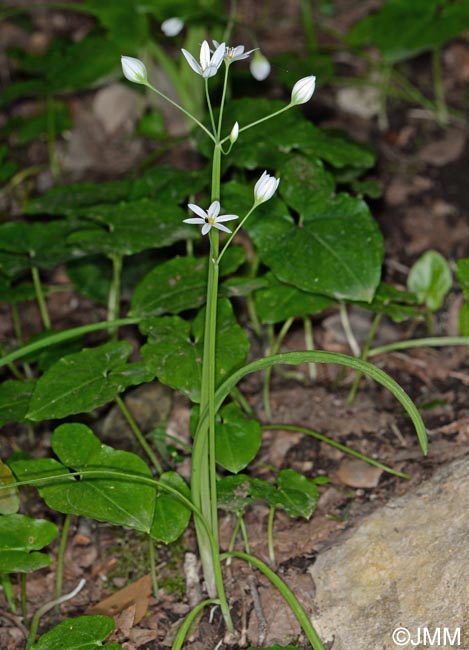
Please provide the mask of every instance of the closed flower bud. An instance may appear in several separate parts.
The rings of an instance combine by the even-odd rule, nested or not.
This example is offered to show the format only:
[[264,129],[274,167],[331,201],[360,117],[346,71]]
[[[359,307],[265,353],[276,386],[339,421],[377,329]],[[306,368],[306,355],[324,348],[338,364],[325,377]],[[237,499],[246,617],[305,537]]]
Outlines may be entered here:
[[177,17],[173,17],[166,20],[161,24],[161,28],[164,34],[168,37],[174,37],[178,35],[182,30],[184,26],[184,21]]
[[229,138],[231,144],[234,144],[238,138],[239,132],[239,125],[237,121],[236,121],[231,131]]
[[260,204],[264,202],[269,200],[274,194],[278,186],[280,180],[279,178],[271,177],[265,170],[260,178],[257,182],[254,189],[254,198],[256,204]]
[[145,66],[141,60],[132,57],[126,56],[121,56],[121,63],[124,76],[131,82],[147,85],[147,71]]
[[309,76],[303,78],[296,82],[292,90],[291,99],[291,105],[297,105],[302,104],[308,102],[311,98],[314,92],[315,88],[316,76]]
[[263,56],[259,50],[257,50],[250,64],[250,70],[252,75],[256,80],[261,81],[265,80],[269,76],[271,68],[270,64],[266,57]]

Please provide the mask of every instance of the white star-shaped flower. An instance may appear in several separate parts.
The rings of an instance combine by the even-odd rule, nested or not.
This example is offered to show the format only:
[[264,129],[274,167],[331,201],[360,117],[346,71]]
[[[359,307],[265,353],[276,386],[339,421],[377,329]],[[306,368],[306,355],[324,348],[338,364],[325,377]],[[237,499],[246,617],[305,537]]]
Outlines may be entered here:
[[[245,59],[249,57],[251,53],[255,51],[255,49],[245,52],[245,45],[239,45],[235,47],[226,46],[225,51],[224,57],[229,63]],[[215,48],[219,48],[219,43],[213,39],[213,44]]]
[[188,204],[188,206],[194,213],[198,215],[197,217],[189,218],[184,220],[185,223],[196,224],[202,225],[202,235],[206,235],[210,230],[213,227],[228,233],[232,233],[229,229],[220,223],[240,218],[236,215],[225,215],[219,216],[220,208],[220,201],[214,201],[206,211],[194,204]]
[[211,54],[208,43],[205,39],[201,46],[200,53],[200,65],[197,61],[187,50],[183,49],[181,50],[191,68],[198,74],[205,78],[213,77],[217,72],[223,60],[225,53],[225,42],[219,45],[213,54]]

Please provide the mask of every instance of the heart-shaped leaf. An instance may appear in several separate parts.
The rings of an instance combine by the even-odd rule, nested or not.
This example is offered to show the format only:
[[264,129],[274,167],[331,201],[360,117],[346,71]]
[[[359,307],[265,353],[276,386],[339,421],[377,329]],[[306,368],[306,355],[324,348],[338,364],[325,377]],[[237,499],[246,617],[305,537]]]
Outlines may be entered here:
[[224,468],[234,473],[238,473],[248,465],[256,455],[260,447],[262,436],[261,426],[257,420],[247,418],[236,404],[232,403],[220,409],[218,420],[216,424],[216,460]]
[[452,274],[448,263],[441,254],[432,250],[428,250],[415,263],[410,270],[407,282],[409,290],[415,293],[419,304],[425,304],[430,311],[435,311],[442,307],[445,298],[452,286]]
[[104,641],[114,629],[114,622],[111,617],[103,616],[83,616],[76,618],[68,619],[59,624],[40,637],[38,641],[32,645],[31,650],[97,650],[104,647],[107,650],[121,650],[121,644],[116,642],[104,643]]
[[[191,510],[176,496],[164,490],[159,488],[157,494],[153,522],[151,528],[150,535],[154,539],[168,544],[178,539],[187,527],[191,516]],[[183,478],[177,472],[171,471],[162,474],[159,478],[159,483],[167,485],[173,488],[190,500],[190,490]]]
[[33,519],[24,515],[18,514],[5,515],[0,517],[0,550],[24,551],[27,552],[41,549],[57,537],[59,531],[56,525],[51,522],[40,519]]

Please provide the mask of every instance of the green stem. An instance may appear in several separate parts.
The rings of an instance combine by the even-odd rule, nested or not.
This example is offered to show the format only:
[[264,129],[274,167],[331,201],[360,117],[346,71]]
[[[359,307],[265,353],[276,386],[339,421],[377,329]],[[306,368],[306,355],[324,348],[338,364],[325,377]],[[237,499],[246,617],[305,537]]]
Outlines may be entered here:
[[31,267],[31,272],[37,300],[44,329],[49,330],[51,329],[51,323],[46,304],[39,274],[37,267]]
[[355,337],[351,326],[350,321],[348,316],[347,307],[345,303],[341,302],[339,306],[339,310],[341,323],[345,334],[346,339],[352,352],[354,356],[359,357],[361,353],[359,345]]
[[[108,296],[107,317],[107,321],[114,321],[119,318],[121,286],[121,280],[123,257],[121,254],[116,253],[109,255],[112,265],[112,279]],[[117,340],[117,328],[116,327],[108,329],[112,340]]]
[[[234,547],[236,542],[236,538],[240,529],[241,524],[242,514],[238,514],[236,519],[236,523],[233,529],[228,546],[228,549],[230,552],[234,550]],[[231,565],[231,560],[227,560],[227,566]]]
[[[277,111],[257,120],[245,126],[239,128],[239,133],[247,130],[280,114],[288,110],[294,106],[294,104],[290,103]],[[222,145],[229,140],[229,135],[223,139],[220,143]]]
[[392,65],[384,63],[382,67],[381,72],[381,77],[380,92],[379,103],[378,124],[381,131],[385,131],[389,128],[389,124],[387,112],[387,99],[389,84],[393,69]]
[[275,507],[270,505],[267,526],[267,536],[269,559],[271,564],[274,565],[276,560],[273,539],[273,525],[275,513]]
[[152,538],[148,535],[148,550],[149,558],[150,570],[153,592],[154,596],[157,601],[160,601],[159,588],[157,580],[156,570],[155,553],[154,542]]
[[[378,326],[383,314],[378,312],[374,317],[372,322],[365,342],[363,348],[360,358],[366,361],[368,357],[368,353],[375,335]],[[354,379],[352,386],[347,399],[347,404],[352,404],[355,398],[359,385],[363,373],[357,372]]]
[[56,587],[55,592],[56,598],[60,598],[62,596],[64,565],[64,561],[72,515],[71,514],[67,514],[64,519],[61,536],[57,559],[56,572]]
[[385,353],[414,348],[423,347],[465,346],[469,345],[469,336],[462,336],[458,337],[430,337],[397,342],[377,347],[370,350],[368,354],[368,358],[380,355]]
[[275,572],[263,562],[250,554],[234,551],[229,553],[224,553],[221,557],[235,557],[241,559],[254,566],[264,574],[277,589],[285,599],[302,628],[311,645],[314,650],[324,650],[324,647],[319,637],[311,623],[309,617],[291,590]]
[[183,113],[198,125],[208,136],[215,144],[216,140],[214,135],[192,114],[170,98],[147,82],[146,85],[157,94],[163,98]]
[[240,528],[246,552],[250,554],[250,547],[246,526],[243,518],[241,514],[240,519]]
[[[263,387],[263,398],[264,410],[267,418],[270,419],[271,415],[270,394],[270,384],[272,369],[272,367],[268,367],[265,372]],[[270,354],[274,355],[279,351],[282,341],[290,328],[295,318],[291,317],[285,321],[270,349]]]
[[262,430],[289,431],[303,433],[312,437],[344,453],[361,460],[388,473],[403,479],[410,479],[410,476],[402,472],[393,469],[365,455],[351,449],[339,443],[334,440],[323,435],[306,427],[293,425],[276,424],[266,425],[262,424]]
[[[5,598],[12,613],[15,613],[17,608],[16,606],[14,594],[11,582],[11,578],[9,574],[1,573],[0,576],[0,581]],[[3,487],[7,486],[0,486],[0,490]]]
[[434,325],[433,314],[431,310],[427,307],[425,313],[426,322],[427,328],[427,332],[430,338],[431,337],[432,337],[434,333]]
[[441,126],[446,126],[448,122],[448,108],[446,103],[441,58],[441,48],[438,47],[432,50],[432,66],[434,90],[436,107],[436,114],[437,120]]
[[302,27],[305,35],[308,52],[312,55],[316,50],[317,46],[317,42],[315,30],[314,18],[311,0],[300,0],[300,6]]
[[189,614],[188,614],[179,628],[172,646],[172,650],[181,650],[181,649],[194,621],[204,608],[210,605],[216,605],[220,604],[220,600],[211,598],[203,601],[193,608]]
[[204,84],[206,100],[207,105],[211,122],[213,134],[217,133],[216,132],[216,129],[214,117],[209,93],[208,88],[208,79],[204,79]]
[[23,624],[26,628],[28,624],[27,601],[27,573],[23,573],[21,576],[21,607],[23,622]]
[[161,474],[163,470],[156,456],[151,447],[145,438],[135,419],[122,398],[118,395],[116,395],[115,400],[121,412],[129,425],[137,440],[155,468],[158,474]]
[[16,360],[53,345],[96,331],[107,329],[111,326],[119,327],[129,325],[137,324],[143,319],[140,317],[119,319],[113,322],[106,321],[73,328],[51,334],[48,336],[34,342],[26,345],[0,358],[0,367],[7,365]]
[[220,264],[222,258],[226,250],[230,244],[233,239],[244,224],[248,218],[259,204],[254,204],[247,214],[245,216],[237,226],[234,231],[230,234],[226,242],[223,247],[223,248],[218,257],[218,264]]

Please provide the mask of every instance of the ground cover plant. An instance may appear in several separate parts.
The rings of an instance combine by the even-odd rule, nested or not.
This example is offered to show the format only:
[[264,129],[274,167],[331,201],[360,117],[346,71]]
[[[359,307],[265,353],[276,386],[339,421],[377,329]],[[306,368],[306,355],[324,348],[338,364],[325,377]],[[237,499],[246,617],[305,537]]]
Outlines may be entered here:
[[[0,464],[0,571],[5,599],[13,615],[20,609],[28,633],[26,647],[38,650],[57,646],[99,647],[113,630],[113,619],[99,614],[67,618],[37,637],[41,618],[54,607],[76,597],[84,583],[64,595],[63,575],[72,516],[132,530],[147,551],[154,597],[160,594],[155,544],[174,544],[193,525],[203,572],[204,597],[193,603],[174,635],[172,648],[181,648],[204,609],[218,605],[224,625],[219,638],[237,644],[241,635],[226,589],[226,567],[238,560],[256,569],[279,590],[302,627],[305,642],[316,650],[324,647],[304,607],[275,569],[275,515],[282,510],[288,517],[309,519],[316,509],[321,487],[328,484],[327,476],[306,474],[289,467],[270,467],[267,479],[249,470],[261,450],[263,431],[278,429],[301,432],[403,479],[407,475],[303,425],[278,424],[271,399],[272,370],[301,366],[313,379],[322,364],[334,364],[357,371],[347,399],[352,404],[364,374],[383,386],[398,401],[411,422],[423,455],[427,453],[427,433],[420,412],[402,386],[370,360],[382,352],[421,346],[468,345],[464,336],[434,336],[434,319],[453,283],[449,264],[437,251],[427,250],[412,266],[406,287],[397,288],[383,280],[384,241],[363,195],[377,188],[363,177],[376,161],[372,150],[342,134],[315,126],[301,110],[317,99],[315,69],[298,78],[281,77],[288,87],[287,100],[239,96],[242,78],[237,72],[250,58],[260,65],[259,50],[231,44],[233,22],[220,29],[207,7],[187,18],[187,37],[182,52],[171,57],[150,41],[147,19],[153,8],[136,15],[132,3],[123,3],[119,11],[96,4],[92,12],[111,35],[108,41],[92,33],[79,43],[64,45],[67,57],[51,48],[46,79],[26,56],[21,65],[38,75],[28,92],[47,95],[47,114],[37,129],[48,131],[49,165],[56,176],[60,174],[50,124],[62,111],[54,95],[88,86],[120,60],[124,77],[143,91],[153,93],[183,115],[200,162],[195,170],[150,164],[142,173],[108,182],[62,184],[24,202],[23,217],[0,224],[0,261],[2,298],[10,313],[16,341],[0,360],[5,372],[0,389],[0,423],[24,423],[30,445],[18,446]],[[127,399],[132,388],[158,382],[189,400],[191,440],[184,444],[163,426],[145,436]],[[61,287],[47,281],[62,268],[74,289],[106,317],[66,328],[55,323],[48,306]],[[29,616],[27,576],[50,565],[50,558],[42,549],[60,535],[54,520],[62,524],[56,560],[55,598]],[[108,445],[93,428],[93,413],[114,402],[138,443],[130,452],[117,441]],[[353,355],[316,348],[312,317],[336,312]],[[425,321],[429,336],[372,347],[383,317],[394,323]],[[270,565],[253,555],[246,517],[250,507],[261,500],[269,511],[265,537]],[[167,73],[179,95],[180,103],[152,82],[151,67],[135,56],[144,44]],[[262,422],[238,383],[263,370]],[[78,47],[96,61],[107,61],[100,72],[81,69],[76,82],[65,70]],[[21,324],[23,303],[36,302],[43,330],[25,342]],[[349,313],[358,308],[374,314],[362,348],[356,341]],[[294,353],[280,349],[293,324],[301,322],[303,342]],[[228,545],[220,543],[219,510],[230,513],[232,528]],[[31,517],[31,487],[38,491],[49,520]],[[457,278],[467,299],[467,258],[458,260]],[[33,441],[46,436],[49,453],[36,455]],[[468,335],[466,302],[459,314],[460,333]],[[13,101],[26,90],[12,84],[4,102]],[[148,113],[141,129],[162,125]],[[185,26],[174,20],[164,25],[169,34]],[[11,183],[17,169],[7,164],[4,178]],[[190,458],[190,473],[182,471],[183,456]],[[202,20],[215,23],[210,39]],[[269,345],[257,354],[264,331]],[[104,647],[119,648],[120,643],[111,639]],[[303,381],[306,374],[296,372],[294,379]]]

